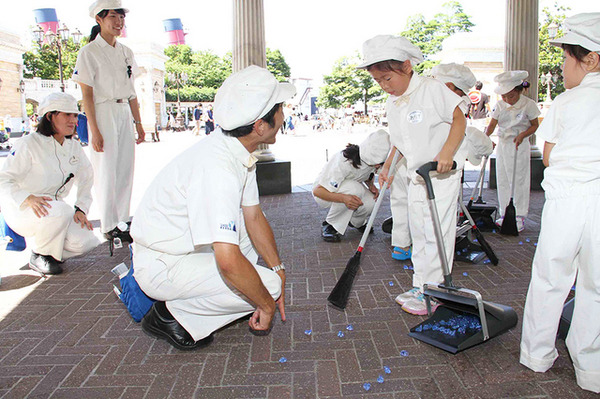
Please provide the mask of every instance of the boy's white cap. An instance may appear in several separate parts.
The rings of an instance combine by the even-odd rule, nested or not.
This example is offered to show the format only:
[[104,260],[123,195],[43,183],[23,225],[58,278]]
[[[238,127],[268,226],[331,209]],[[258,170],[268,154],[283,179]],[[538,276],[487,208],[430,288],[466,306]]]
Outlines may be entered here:
[[466,94],[468,94],[470,90],[475,84],[477,80],[473,73],[468,67],[454,63],[450,63],[448,64],[440,64],[433,67],[432,74],[435,78],[445,83],[452,83]]
[[359,146],[360,159],[367,164],[372,166],[384,163],[390,150],[390,138],[388,132],[381,129],[370,134]]
[[103,10],[111,10],[122,9],[126,14],[130,11],[122,6],[121,0],[98,0],[90,5],[89,10],[89,14],[91,18],[95,19],[96,15]]
[[498,95],[503,95],[509,92],[521,84],[528,76],[528,71],[517,70],[515,71],[508,71],[495,76],[494,81],[498,83],[498,86],[494,90]]
[[600,52],[600,12],[594,13],[583,13],[575,15],[565,19],[564,24],[567,31],[565,35],[560,38],[550,40],[551,44],[558,46],[565,44],[579,45],[584,48],[590,51],[596,52]]
[[493,151],[493,144],[490,138],[480,130],[470,125],[466,130],[466,136],[468,156],[467,157],[468,161],[474,165],[479,165],[483,156],[489,156]]
[[38,109],[38,114],[43,117],[46,113],[54,111],[58,111],[66,113],[74,113],[79,114],[80,112],[77,106],[77,100],[72,95],[65,93],[59,92],[55,92],[57,93],[52,93],[45,97],[40,103]]
[[359,69],[364,69],[373,64],[383,61],[390,60],[394,60],[402,62],[409,60],[413,66],[421,63],[424,59],[421,50],[404,37],[391,35],[378,35],[364,42],[363,47],[363,63],[356,67]]
[[280,82],[266,69],[252,65],[229,76],[218,90],[214,102],[214,120],[225,130],[231,130],[252,124],[267,114],[275,105],[291,98],[296,94],[296,89],[292,84],[285,82]]

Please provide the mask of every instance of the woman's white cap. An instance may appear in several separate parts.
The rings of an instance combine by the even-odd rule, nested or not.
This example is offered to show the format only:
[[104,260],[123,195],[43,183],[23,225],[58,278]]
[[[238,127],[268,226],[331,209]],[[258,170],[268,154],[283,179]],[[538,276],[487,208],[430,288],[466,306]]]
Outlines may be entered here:
[[600,13],[596,12],[597,13],[583,13],[575,15],[565,19],[564,26],[567,31],[564,36],[556,39],[550,40],[550,44],[557,46],[564,44],[578,45],[590,51],[596,52],[600,52]]
[[476,83],[476,78],[470,69],[466,66],[453,63],[441,64],[434,66],[431,73],[437,79],[445,83],[452,83],[466,94],[468,94],[470,90]]
[[89,14],[91,18],[95,19],[96,15],[103,10],[111,10],[122,9],[126,14],[130,11],[122,6],[121,0],[98,0],[90,5],[89,10]]
[[404,37],[391,35],[378,35],[364,42],[363,47],[363,63],[356,67],[359,69],[365,69],[369,66],[382,61],[390,60],[394,60],[402,62],[409,60],[413,66],[421,63],[424,59],[421,50]]
[[511,91],[516,87],[522,84],[524,80],[528,77],[528,71],[517,70],[515,71],[508,71],[495,76],[494,81],[498,83],[498,86],[494,90],[498,95],[503,95]]
[[252,65],[229,76],[218,90],[214,102],[214,120],[225,130],[232,130],[239,127],[251,125],[267,114],[275,105],[291,98],[296,94],[296,88],[291,83],[279,82],[267,69]]
[[77,106],[77,100],[72,95],[65,93],[59,92],[55,92],[57,93],[52,93],[45,97],[40,103],[38,109],[38,114],[43,117],[46,113],[54,111],[58,111],[66,113],[72,113],[81,114]]
[[381,129],[370,134],[359,146],[359,152],[361,160],[367,164],[372,166],[384,163],[390,150],[390,138],[388,132]]

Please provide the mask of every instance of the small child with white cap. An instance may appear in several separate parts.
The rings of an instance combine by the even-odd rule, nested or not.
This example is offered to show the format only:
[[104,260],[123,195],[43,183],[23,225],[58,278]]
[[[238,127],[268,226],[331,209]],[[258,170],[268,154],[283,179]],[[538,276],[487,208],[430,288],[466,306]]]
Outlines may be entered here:
[[[524,223],[528,213],[530,190],[530,144],[527,138],[534,134],[539,124],[538,119],[540,111],[534,101],[523,95],[525,80],[528,76],[528,71],[515,70],[499,74],[494,79],[498,84],[494,91],[501,96],[502,100],[497,103],[492,113],[491,120],[486,130],[486,134],[490,136],[498,125],[498,134],[499,140],[496,150],[496,178],[500,218],[495,222],[502,226],[505,210],[510,200],[512,184],[515,184],[514,198],[517,220],[517,228],[519,232],[524,231]],[[513,183],[513,170],[515,157],[516,157],[517,172]]]
[[600,13],[584,13],[567,18],[563,24],[569,31],[562,37],[549,42],[563,49],[565,58],[562,70],[566,91],[556,98],[536,133],[544,142],[544,163],[546,167],[542,184],[546,198],[542,215],[540,234],[532,267],[532,275],[524,310],[520,363],[537,372],[544,372],[551,368],[558,355],[555,342],[563,305],[575,280],[577,285],[574,309],[566,343],[575,371],[578,385],[584,389],[600,394],[600,317],[600,269],[597,264],[600,254],[599,228],[600,222],[600,115],[598,108],[600,100]]
[[[406,38],[392,35],[378,35],[363,44],[364,62],[357,67],[366,69],[380,86],[390,95],[386,106],[392,146],[392,150],[380,174],[380,180],[387,180],[392,159],[396,151],[400,151],[407,161],[408,199],[408,217],[410,233],[412,240],[412,260],[414,267],[413,288],[395,299],[407,313],[425,315],[427,311],[422,289],[424,283],[443,281],[443,273],[429,211],[425,184],[415,171],[422,165],[433,160],[438,161],[437,174],[431,175],[441,222],[445,248],[454,248],[456,231],[456,202],[460,186],[460,172],[451,170],[455,154],[464,136],[466,121],[464,112],[458,107],[462,100],[451,92],[441,81],[420,76],[413,71],[413,67],[424,60],[421,51]],[[446,252],[448,263],[452,267],[454,251]],[[434,309],[438,304],[432,303]]]

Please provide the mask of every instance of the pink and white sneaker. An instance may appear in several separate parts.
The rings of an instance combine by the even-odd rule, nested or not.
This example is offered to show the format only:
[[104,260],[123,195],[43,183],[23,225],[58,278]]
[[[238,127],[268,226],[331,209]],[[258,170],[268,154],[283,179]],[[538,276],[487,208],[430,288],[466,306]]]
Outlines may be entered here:
[[[403,304],[402,309],[406,312],[415,315],[427,315],[427,307],[425,298],[422,293],[417,296],[407,301]],[[431,300],[431,311],[434,312],[440,304],[432,299]]]
[[422,295],[422,292],[417,287],[413,287],[412,289],[399,295],[395,298],[396,303],[400,304],[398,305],[403,305],[408,301],[418,296],[418,295]]

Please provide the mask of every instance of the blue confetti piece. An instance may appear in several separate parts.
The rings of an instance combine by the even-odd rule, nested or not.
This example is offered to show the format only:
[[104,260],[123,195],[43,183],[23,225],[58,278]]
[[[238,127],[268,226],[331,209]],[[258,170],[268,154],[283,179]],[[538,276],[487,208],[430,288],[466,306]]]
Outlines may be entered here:
[[279,359],[279,363],[286,363],[287,361],[288,360],[284,357],[282,357]]
[[388,286],[394,286],[394,282],[392,281],[391,280],[388,284],[390,285]]
[[476,243],[479,241],[476,239],[475,239],[472,241]]
[[385,366],[384,367],[384,372],[387,374],[391,374],[391,369],[389,367]]
[[414,267],[413,266],[409,266],[409,270],[414,270]]
[[526,238],[526,242],[529,243],[530,241],[530,239],[528,238]]
[[468,276],[468,273],[467,272],[463,272],[463,276]]
[[384,382],[384,377],[381,375],[379,375],[377,379],[377,382],[380,383],[380,384]]
[[493,228],[492,233],[496,233],[496,230],[494,229]]
[[523,242],[521,241],[519,241],[519,245],[523,245]]
[[354,330],[353,325],[349,324],[348,326],[347,324],[346,330],[351,331],[353,331]]
[[404,350],[403,349],[400,353],[401,356],[405,357],[409,356],[409,355],[408,351]]
[[371,384],[369,383],[365,383],[363,384],[363,388],[365,391],[369,391],[371,388]]
[[406,265],[403,266],[404,270],[408,270],[408,266]]
[[308,329],[304,331],[304,334],[307,335],[311,335],[312,333],[312,329]]
[[576,286],[572,286],[571,291],[575,291],[576,290]]
[[341,338],[342,338],[346,335],[341,331],[338,331],[338,332],[337,336]]
[[537,246],[537,243],[534,243],[534,246]]

